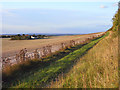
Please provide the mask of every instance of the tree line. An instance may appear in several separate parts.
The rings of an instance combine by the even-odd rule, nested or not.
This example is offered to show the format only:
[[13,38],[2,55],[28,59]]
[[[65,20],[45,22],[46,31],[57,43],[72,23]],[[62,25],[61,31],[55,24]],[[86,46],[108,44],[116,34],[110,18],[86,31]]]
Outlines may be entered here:
[[31,35],[25,34],[27,35],[24,34],[20,35],[22,34],[18,34],[16,35],[1,35],[0,38],[11,38],[11,40],[24,40],[35,39],[39,39],[48,38],[48,36],[44,35],[34,35],[36,34]]

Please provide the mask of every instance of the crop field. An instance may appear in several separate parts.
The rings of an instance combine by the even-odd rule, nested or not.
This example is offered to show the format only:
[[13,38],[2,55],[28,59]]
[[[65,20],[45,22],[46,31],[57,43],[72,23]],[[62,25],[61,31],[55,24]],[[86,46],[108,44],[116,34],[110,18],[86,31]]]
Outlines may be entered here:
[[97,34],[98,33],[94,33],[92,34],[79,35],[65,36],[53,36],[48,39],[43,39],[29,40],[10,40],[10,38],[3,38],[2,41],[2,56],[5,57],[11,56],[14,55],[20,51],[21,49],[26,48],[27,48],[28,51],[31,51],[37,48],[39,48],[46,45],[50,44],[51,45],[60,44],[58,43],[69,41],[70,40],[81,39],[81,41],[85,38],[90,36],[93,35]]

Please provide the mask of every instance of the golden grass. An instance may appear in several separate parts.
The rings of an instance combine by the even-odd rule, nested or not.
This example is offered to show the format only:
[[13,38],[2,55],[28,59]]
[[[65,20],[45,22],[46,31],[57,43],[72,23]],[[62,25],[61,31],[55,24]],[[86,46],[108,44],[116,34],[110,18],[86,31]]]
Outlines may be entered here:
[[69,73],[68,73],[63,76],[59,76],[58,81],[54,82],[51,82],[51,85],[47,87],[52,88],[118,88],[118,55],[118,37],[111,37],[112,34],[109,35],[109,36],[102,40],[90,50],[89,50],[87,54],[81,58],[80,59],[75,66],[71,69]]

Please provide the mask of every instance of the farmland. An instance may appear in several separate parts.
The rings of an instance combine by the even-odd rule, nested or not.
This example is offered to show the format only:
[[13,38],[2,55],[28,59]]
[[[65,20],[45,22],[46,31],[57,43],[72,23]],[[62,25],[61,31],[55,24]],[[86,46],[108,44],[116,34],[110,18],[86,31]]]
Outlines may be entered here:
[[32,51],[37,48],[39,48],[46,45],[50,44],[53,45],[58,44],[62,42],[65,42],[71,40],[80,39],[82,42],[83,39],[92,35],[94,35],[97,33],[93,34],[81,35],[65,36],[52,36],[51,38],[47,39],[43,39],[29,40],[10,40],[10,38],[3,38],[2,41],[2,56],[5,57],[14,55],[20,51],[21,49],[26,48],[27,48],[28,51]]

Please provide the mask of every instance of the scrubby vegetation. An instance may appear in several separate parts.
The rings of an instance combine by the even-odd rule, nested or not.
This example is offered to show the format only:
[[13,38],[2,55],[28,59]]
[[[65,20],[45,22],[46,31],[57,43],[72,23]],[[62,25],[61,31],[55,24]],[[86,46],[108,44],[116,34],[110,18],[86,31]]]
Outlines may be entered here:
[[119,33],[118,29],[120,28],[120,24],[119,20],[120,16],[120,11],[119,9],[117,13],[116,11],[116,13],[112,19],[113,23],[112,29],[111,27],[108,31],[112,31],[113,32],[112,37],[116,37],[120,34],[117,33]]
[[117,31],[118,29],[118,11],[114,16],[112,20],[113,20],[113,26],[111,30],[113,31]]

